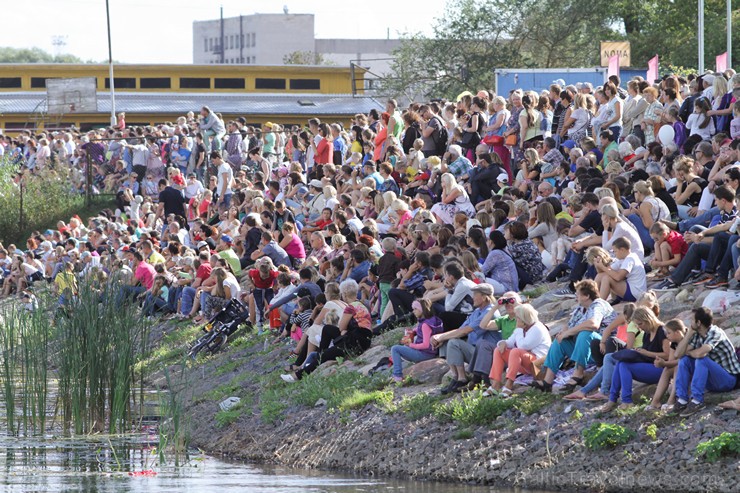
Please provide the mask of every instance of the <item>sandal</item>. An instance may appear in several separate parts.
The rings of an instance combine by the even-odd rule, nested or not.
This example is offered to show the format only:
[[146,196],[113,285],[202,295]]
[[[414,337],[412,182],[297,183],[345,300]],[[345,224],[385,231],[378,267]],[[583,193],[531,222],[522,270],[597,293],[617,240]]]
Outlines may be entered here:
[[561,388],[565,392],[571,392],[577,388],[575,387],[582,386],[584,381],[584,377],[580,377],[576,378],[575,377],[571,377],[571,379]]
[[542,392],[547,393],[552,393],[552,383],[548,383],[544,381],[536,380],[534,380],[530,386]]
[[563,397],[564,400],[573,401],[585,400],[583,399],[587,398],[579,391],[580,392],[575,392],[567,395]]
[[609,397],[607,395],[600,393],[602,392],[598,392],[596,393],[585,397],[585,400],[589,402],[602,402],[608,400]]

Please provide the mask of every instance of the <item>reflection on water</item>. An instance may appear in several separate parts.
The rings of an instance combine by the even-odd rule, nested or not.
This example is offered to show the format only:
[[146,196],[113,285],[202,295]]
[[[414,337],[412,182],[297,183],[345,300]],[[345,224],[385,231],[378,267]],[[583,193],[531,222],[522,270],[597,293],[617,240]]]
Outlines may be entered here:
[[[299,471],[285,468],[261,467],[237,463],[229,463],[205,456],[196,455],[183,467],[160,466],[150,434],[144,433],[138,436],[119,437],[43,438],[0,437],[0,465],[0,490],[7,492],[27,492],[46,491],[118,493],[212,492],[225,493],[263,492],[278,493],[395,493],[484,493],[505,491],[486,487],[350,477],[317,471]],[[156,475],[140,475],[142,471],[154,471]]]

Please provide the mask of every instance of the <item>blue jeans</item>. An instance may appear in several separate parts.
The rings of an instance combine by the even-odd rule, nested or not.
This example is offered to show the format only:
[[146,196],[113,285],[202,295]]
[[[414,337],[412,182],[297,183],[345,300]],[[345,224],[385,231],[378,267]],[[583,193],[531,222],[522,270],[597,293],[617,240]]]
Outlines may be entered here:
[[637,231],[644,248],[644,250],[653,250],[654,246],[654,241],[650,235],[649,230],[644,224],[641,218],[638,214],[632,214],[627,217]]
[[727,392],[733,390],[737,383],[737,377],[731,374],[721,366],[708,357],[696,359],[689,356],[684,356],[679,361],[678,370],[676,378],[676,396],[683,401],[689,401],[689,388],[691,392],[691,398],[698,402],[704,402],[704,391],[717,392]]
[[613,358],[613,353],[609,353],[604,356],[603,365],[596,374],[581,390],[584,394],[587,394],[599,387],[602,394],[606,394],[609,392],[616,362]]
[[123,305],[125,301],[130,301],[134,299],[139,295],[147,291],[147,289],[143,286],[122,286],[120,290],[117,295],[116,302],[119,306]]
[[[717,276],[726,279],[734,272],[737,266],[736,261],[738,257],[736,243],[740,240],[740,236],[736,234],[730,236],[722,254],[721,260],[716,270]],[[730,233],[724,233],[728,235]]]
[[435,355],[422,351],[414,349],[404,345],[394,345],[391,349],[391,357],[393,364],[393,371],[392,373],[394,377],[403,377],[403,367],[402,360],[404,359],[411,362],[419,362],[435,358]]
[[697,225],[704,226],[708,226],[714,217],[720,214],[719,208],[715,206],[709,210],[702,214],[694,218],[690,218],[679,222],[677,224],[679,232],[683,233],[689,231],[690,228]]
[[623,403],[632,403],[632,381],[636,380],[640,382],[652,384],[657,383],[662,375],[663,369],[655,367],[653,363],[635,363],[617,362],[616,366],[613,373],[611,384],[609,400],[613,402],[617,402],[621,389],[621,399]]
[[558,372],[566,356],[579,366],[586,367],[591,357],[591,340],[596,339],[601,340],[601,335],[595,332],[589,331],[582,331],[576,337],[572,337],[565,339],[561,342],[553,341],[546,358],[544,366],[556,373]]
[[670,276],[674,283],[679,286],[685,281],[693,269],[700,268],[701,266],[701,261],[708,259],[711,248],[710,244],[702,243],[692,243],[687,252]]
[[143,312],[145,316],[149,316],[153,315],[155,311],[159,311],[166,307],[167,307],[167,301],[158,296],[156,297],[152,296],[151,293],[147,293],[144,304]]
[[274,296],[274,291],[271,289],[265,289],[255,288],[253,292],[253,296],[255,301],[255,305],[256,311],[258,315],[259,321],[265,322],[264,309],[265,304],[269,304],[272,300]]
[[184,315],[188,315],[192,309],[196,293],[196,289],[191,287],[184,287],[181,296],[180,313]]

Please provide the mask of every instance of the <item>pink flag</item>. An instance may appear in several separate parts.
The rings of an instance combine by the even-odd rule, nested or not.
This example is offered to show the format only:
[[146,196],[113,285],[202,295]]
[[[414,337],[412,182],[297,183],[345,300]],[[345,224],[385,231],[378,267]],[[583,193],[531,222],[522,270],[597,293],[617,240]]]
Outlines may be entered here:
[[619,76],[619,54],[616,54],[608,58],[608,67],[607,76],[611,76],[614,75]]
[[728,68],[727,66],[728,54],[729,53],[725,52],[724,53],[717,56],[716,57],[716,71],[719,72],[723,72]]
[[659,59],[657,55],[648,61],[648,68],[647,72],[646,77],[647,82],[651,84],[659,77]]

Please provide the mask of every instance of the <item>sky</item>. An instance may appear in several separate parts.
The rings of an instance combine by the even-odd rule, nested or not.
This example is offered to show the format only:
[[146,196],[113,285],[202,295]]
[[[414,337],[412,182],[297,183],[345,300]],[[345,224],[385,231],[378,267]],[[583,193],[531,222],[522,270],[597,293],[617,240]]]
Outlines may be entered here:
[[[315,13],[315,33],[317,38],[386,38],[389,30],[391,39],[405,32],[421,32],[431,34],[434,19],[444,14],[446,0],[424,0],[422,9],[420,1],[374,0],[368,2],[327,0],[300,1],[288,0],[264,0],[260,3],[235,0],[210,1],[206,0],[109,0],[113,58],[121,63],[192,63],[192,23],[196,20],[215,19],[219,17],[219,7],[223,5],[224,17],[262,13],[282,13],[285,5],[291,13]],[[52,42],[55,37],[65,43],[62,53],[70,53],[85,60],[108,61],[105,0],[33,0],[27,8],[7,8],[3,10],[3,26],[0,30],[0,47],[28,48],[37,47],[54,54],[61,52]]]

